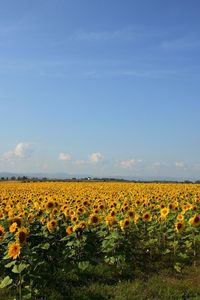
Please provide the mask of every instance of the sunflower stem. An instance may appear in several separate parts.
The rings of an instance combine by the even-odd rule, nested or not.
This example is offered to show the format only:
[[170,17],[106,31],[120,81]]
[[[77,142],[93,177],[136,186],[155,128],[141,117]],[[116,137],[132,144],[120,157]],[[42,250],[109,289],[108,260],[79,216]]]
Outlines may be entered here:
[[193,245],[194,249],[193,252],[194,258],[193,265],[195,269],[196,267],[196,247],[195,236],[195,232],[193,229]]
[[19,300],[22,300],[22,277],[20,272],[19,277]]

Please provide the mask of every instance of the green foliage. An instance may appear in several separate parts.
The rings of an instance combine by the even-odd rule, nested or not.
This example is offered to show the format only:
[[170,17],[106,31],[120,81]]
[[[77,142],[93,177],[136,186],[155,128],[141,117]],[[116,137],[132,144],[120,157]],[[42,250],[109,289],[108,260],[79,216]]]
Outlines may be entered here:
[[12,285],[13,280],[8,276],[7,276],[1,281],[0,285],[0,289],[2,289],[10,285],[11,283]]

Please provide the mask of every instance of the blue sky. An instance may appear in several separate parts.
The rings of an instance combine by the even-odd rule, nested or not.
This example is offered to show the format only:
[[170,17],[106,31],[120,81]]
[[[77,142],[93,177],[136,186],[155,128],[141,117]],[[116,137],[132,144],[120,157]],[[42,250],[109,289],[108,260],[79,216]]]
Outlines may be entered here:
[[93,176],[112,176],[117,175],[198,177],[200,173],[200,140],[199,136],[200,118],[200,0],[123,0],[36,0],[32,1],[18,0],[0,1],[0,120],[0,171],[27,172],[65,172],[71,174],[89,174]]

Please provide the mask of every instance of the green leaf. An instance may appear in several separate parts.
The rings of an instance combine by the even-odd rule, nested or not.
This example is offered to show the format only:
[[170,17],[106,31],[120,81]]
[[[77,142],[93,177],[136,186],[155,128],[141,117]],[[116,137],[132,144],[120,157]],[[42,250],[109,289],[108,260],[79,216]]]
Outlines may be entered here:
[[74,246],[75,242],[73,241],[69,241],[67,244],[67,246],[72,247],[70,246]]
[[186,241],[185,244],[187,248],[191,249],[192,245],[192,242],[188,241]]
[[13,266],[14,264],[15,266],[16,261],[12,261],[4,266],[7,268],[9,268]]
[[40,248],[44,250],[48,250],[50,248],[50,244],[48,243],[46,243],[40,246]]
[[174,242],[170,242],[169,245],[174,248],[176,248],[178,246],[179,242],[177,241],[172,241]]
[[84,271],[89,268],[90,264],[89,261],[83,261],[78,263],[78,268],[82,271]]
[[29,293],[25,295],[24,294],[23,299],[31,299],[32,297],[32,293]]
[[22,264],[16,265],[14,266],[12,270],[13,273],[20,273],[30,265],[26,264],[20,263]]
[[35,265],[34,270],[36,270],[39,266],[44,265],[44,261],[40,262],[39,262]]
[[4,239],[4,240],[10,237],[11,235],[11,234],[7,232],[6,234],[5,232]]
[[179,274],[181,272],[182,268],[180,263],[176,263],[174,266],[174,268]]
[[170,233],[174,233],[174,229],[170,228],[167,230],[168,235]]
[[1,289],[4,288],[9,285],[13,282],[13,278],[12,280],[9,276],[6,276],[1,283],[0,286]]
[[188,255],[184,253],[181,252],[177,255],[180,257],[184,259],[188,258]]
[[11,258],[7,255],[6,254],[3,258],[3,260],[4,260]]
[[166,249],[161,253],[165,255],[170,253],[171,252],[170,249]]
[[24,289],[23,295],[23,299],[31,299],[32,298],[31,287],[32,286],[25,286]]
[[156,238],[155,239],[151,239],[146,243],[150,246],[152,246],[158,243],[158,239]]
[[200,233],[198,236],[197,234],[194,238],[194,239],[196,242],[200,242]]
[[67,235],[66,237],[64,237],[59,241],[65,241],[69,239]]
[[120,236],[118,232],[117,231],[112,231],[114,232],[111,232],[110,236],[107,237],[113,239],[118,239]]

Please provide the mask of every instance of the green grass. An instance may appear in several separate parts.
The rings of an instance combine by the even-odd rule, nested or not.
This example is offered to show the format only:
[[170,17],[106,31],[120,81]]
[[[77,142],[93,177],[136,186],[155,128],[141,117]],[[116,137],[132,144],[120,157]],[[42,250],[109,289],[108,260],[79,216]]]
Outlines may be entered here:
[[79,287],[71,287],[69,292],[64,299],[75,300],[139,300],[158,299],[165,300],[193,299],[200,300],[200,267],[197,269],[190,268],[184,272],[186,273],[181,276],[173,276],[170,274],[166,274],[152,275],[148,280],[140,279],[136,279],[128,282],[128,280],[112,284],[109,284],[97,282],[92,283]]
[[[101,270],[96,270],[93,279],[89,273],[84,275],[71,274],[69,278],[63,284],[63,290],[52,290],[50,286],[48,290],[44,291],[44,297],[31,299],[34,300],[107,300],[148,300],[152,299],[161,300],[184,300],[188,299],[195,300],[200,300],[200,265],[196,268],[191,267],[184,270],[184,273],[179,275],[170,273],[169,270],[160,272],[160,274],[154,275],[150,275],[148,279],[140,276],[132,280],[122,279],[121,282],[112,276],[111,272],[105,270],[104,275]],[[6,290],[0,290],[0,300],[11,300],[16,299]]]

